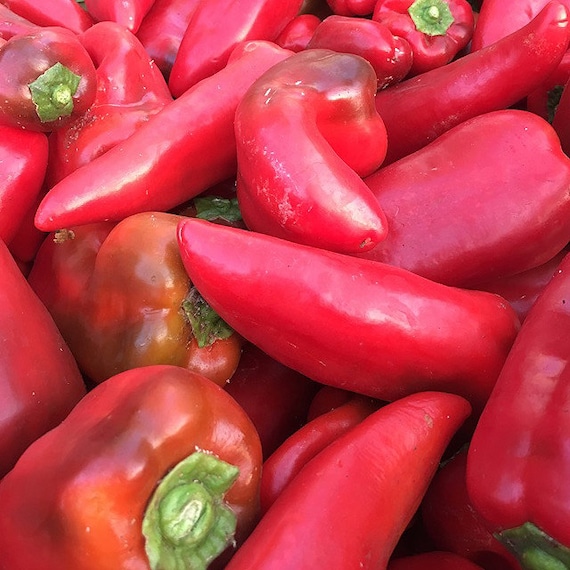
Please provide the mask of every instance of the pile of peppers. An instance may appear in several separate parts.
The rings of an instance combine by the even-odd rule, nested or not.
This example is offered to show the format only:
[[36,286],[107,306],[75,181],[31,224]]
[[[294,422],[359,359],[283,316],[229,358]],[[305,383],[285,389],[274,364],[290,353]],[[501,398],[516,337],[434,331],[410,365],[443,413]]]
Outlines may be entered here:
[[0,570],[570,570],[570,0],[0,0]]

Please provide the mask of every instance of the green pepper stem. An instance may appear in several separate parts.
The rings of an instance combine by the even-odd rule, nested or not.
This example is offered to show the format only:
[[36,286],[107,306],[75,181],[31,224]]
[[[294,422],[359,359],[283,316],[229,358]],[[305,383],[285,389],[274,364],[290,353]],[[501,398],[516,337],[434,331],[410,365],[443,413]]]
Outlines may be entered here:
[[502,531],[496,534],[496,538],[506,546],[518,559],[523,570],[570,570],[570,548],[562,545],[531,523],[527,522],[518,527]]
[[454,18],[452,14],[448,3],[444,0],[417,0],[408,8],[408,12],[418,31],[429,36],[445,35],[447,31],[454,22]]
[[143,519],[142,531],[145,538],[145,549],[152,570],[203,570],[233,541],[237,522],[236,516],[224,502],[223,497],[238,477],[239,469],[209,453],[197,451],[175,466],[161,481],[150,500]]

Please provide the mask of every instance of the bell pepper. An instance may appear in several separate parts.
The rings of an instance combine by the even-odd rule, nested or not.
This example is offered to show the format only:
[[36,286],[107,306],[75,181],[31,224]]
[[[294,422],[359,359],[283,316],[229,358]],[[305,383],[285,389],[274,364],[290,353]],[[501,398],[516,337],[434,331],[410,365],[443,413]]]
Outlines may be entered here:
[[470,560],[487,570],[519,570],[519,566],[512,555],[492,534],[486,526],[482,518],[474,508],[468,496],[466,484],[467,446],[465,446],[441,465],[431,482],[422,501],[419,511],[423,527],[437,549],[450,552]]
[[117,23],[133,33],[137,32],[143,19],[154,4],[155,0],[84,0],[85,7],[95,21],[109,21]]
[[361,176],[373,171],[381,164],[386,152],[387,141],[382,120],[375,109],[376,77],[370,64],[363,57],[326,50],[310,49],[296,54],[274,66],[253,83],[239,104],[235,116],[238,176],[237,181],[237,199],[247,228],[298,242],[342,252],[355,252],[368,250],[384,239],[387,231],[385,216]]
[[184,33],[196,8],[201,0],[155,0],[150,9],[143,19],[136,33],[138,38],[155,64],[160,70],[165,78],[168,79]]
[[98,22],[78,37],[96,66],[97,82],[97,91],[94,103],[81,117],[64,127],[57,129],[50,137],[50,157],[47,175],[48,188],[126,139],[151,117],[163,109],[172,99],[164,77],[154,65],[137,37],[118,22]]
[[451,553],[442,551],[432,551],[410,556],[398,558],[391,560],[387,566],[387,570],[483,570],[483,567],[476,564],[461,556]]
[[475,430],[468,452],[466,482],[470,500],[491,531],[517,558],[522,569],[563,568],[570,566],[570,491],[568,484],[570,473],[567,450],[570,425],[568,411],[570,379],[570,337],[567,333],[570,326],[570,256],[567,255],[527,316],[508,356],[486,407]]
[[215,74],[225,67],[232,52],[239,43],[249,40],[261,40],[274,41],[286,24],[298,14],[302,5],[302,0],[211,0],[197,4],[180,43],[169,77],[169,86],[173,95],[177,97],[202,80]]
[[568,11],[561,2],[550,2],[533,20],[516,32],[483,49],[468,54],[447,64],[391,86],[379,92],[376,98],[376,106],[384,121],[390,142],[384,164],[388,164],[421,148],[441,134],[462,122],[481,114],[510,107],[540,86],[558,66],[570,43],[570,28],[568,24]]
[[373,400],[362,397],[355,396],[342,405],[315,418],[305,424],[288,437],[263,463],[260,493],[260,502],[262,515],[267,512],[284,490],[310,460],[331,443],[357,425],[369,415],[379,408],[379,404]]
[[45,240],[37,254],[28,280],[51,313],[84,373],[94,382],[99,383],[126,369],[155,364],[173,364],[193,370],[222,385],[229,379],[235,370],[241,353],[241,340],[204,302],[189,281],[181,261],[176,240],[176,229],[180,216],[160,212],[131,215],[119,223],[105,222],[73,228]]
[[235,399],[251,418],[260,437],[264,459],[270,455],[292,434],[304,424],[313,398],[320,385],[301,374],[281,364],[250,343],[245,343],[237,368],[229,381],[225,386],[226,391]]
[[379,170],[364,180],[374,193],[387,217],[389,230],[386,239],[374,249],[359,256],[398,266],[448,285],[471,287],[483,281],[520,273],[545,263],[564,248],[570,240],[570,159],[562,152],[556,132],[547,121],[536,115],[522,110],[508,109],[483,114],[457,125],[420,150]]
[[49,0],[49,2],[38,2],[35,0],[1,0],[1,3],[17,14],[37,25],[43,27],[57,26],[66,28],[76,34],[79,34],[89,28],[94,22],[93,17],[74,0]]
[[96,90],[96,73],[94,64],[74,33],[64,28],[46,27],[10,38],[0,49],[0,124],[33,130],[48,132],[60,127],[83,115],[95,100]]
[[16,466],[0,483],[0,497],[3,507],[0,513],[0,566],[3,570],[38,569],[114,570],[130,568],[170,570],[184,568],[205,569],[226,547],[231,552],[246,537],[257,520],[261,451],[258,437],[248,416],[223,389],[201,376],[179,367],[163,365],[129,370],[96,387],[80,401],[64,421],[29,447]]
[[2,176],[0,180],[0,239],[7,243],[17,234],[19,226],[22,222],[30,208],[34,206],[41,191],[48,163],[48,139],[45,133],[23,130],[12,127],[0,125],[0,163],[2,167]]
[[368,569],[385,568],[398,540],[417,508],[441,457],[452,436],[470,413],[469,405],[463,398],[450,394],[429,392],[414,394],[387,405],[370,415],[326,447],[307,463],[283,491],[227,565],[226,570],[261,568],[265,570],[290,570],[302,568],[357,568]]
[[234,118],[238,103],[252,83],[266,70],[292,53],[269,42],[246,42],[237,48],[230,63],[216,75],[201,82],[183,96],[173,101],[143,124],[126,140],[67,176],[51,188],[38,208],[35,217],[36,226],[44,232],[106,220],[119,221],[130,215],[144,211],[167,211],[193,198],[211,186],[235,175],[237,166]]
[[33,291],[4,243],[0,239],[0,266],[2,274],[0,325],[0,400],[2,404],[2,412],[0,416],[0,478],[5,476],[28,446],[38,438],[61,422],[85,394],[86,388],[75,361],[48,311]]
[[325,0],[334,14],[344,16],[370,16],[373,12],[377,0]]
[[275,43],[285,49],[288,49],[295,52],[299,52],[307,48],[307,46],[313,35],[316,29],[322,21],[317,15],[310,13],[303,13],[296,16],[286,24],[283,29],[275,39]]
[[455,58],[468,44],[472,36],[475,25],[473,11],[467,0],[378,0],[375,5],[372,19],[385,25],[393,35],[402,38],[408,42],[413,55],[410,74],[417,75],[447,64]]
[[449,391],[465,396],[478,412],[484,406],[519,328],[518,318],[506,301],[493,294],[447,287],[397,267],[299,244],[250,231],[220,226],[206,221],[188,218],[180,221],[178,237],[183,262],[193,283],[216,312],[241,335],[277,360],[318,382],[387,401],[424,389]]
[[407,40],[392,34],[388,26],[369,18],[332,15],[326,18],[317,26],[307,48],[319,48],[358,55],[364,58],[372,65],[377,77],[377,88],[382,89],[403,79],[407,76],[412,67],[413,55],[410,45]]

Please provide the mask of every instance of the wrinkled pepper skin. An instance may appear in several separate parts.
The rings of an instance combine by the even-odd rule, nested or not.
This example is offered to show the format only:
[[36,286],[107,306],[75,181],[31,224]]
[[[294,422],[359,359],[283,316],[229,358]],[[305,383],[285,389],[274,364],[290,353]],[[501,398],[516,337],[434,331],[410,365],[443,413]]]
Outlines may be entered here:
[[18,228],[30,208],[35,205],[41,191],[48,163],[48,138],[44,133],[29,131],[0,125],[0,163],[2,167],[2,176],[0,180],[0,239],[7,243],[17,234]]
[[0,240],[0,266],[2,275],[0,325],[0,400],[3,404],[0,419],[0,479],[13,467],[19,457],[32,442],[62,421],[85,394],[86,388],[76,363],[49,313],[33,291],[4,243]]
[[384,400],[392,400],[420,390],[430,389],[454,392],[467,397],[479,413],[487,399],[519,328],[518,319],[510,306],[497,295],[446,287],[396,267],[298,244],[249,231],[219,226],[201,220],[187,219],[180,223],[178,236],[183,262],[195,286],[220,316],[238,332],[277,360],[318,382]]
[[389,28],[381,23],[367,18],[332,15],[324,19],[315,30],[306,48],[313,49],[328,49],[344,53],[351,53],[363,57],[372,65],[377,77],[377,88],[382,89],[392,84],[397,83],[405,78],[411,70],[413,57],[410,45],[406,40],[393,34]]
[[433,551],[399,558],[391,560],[387,566],[387,570],[483,570],[483,567],[476,564],[461,556],[451,553],[442,551]]
[[127,139],[66,177],[50,189],[36,211],[35,225],[44,232],[105,220],[119,221],[129,215],[145,211],[167,211],[184,203],[215,184],[234,176],[237,168],[234,117],[239,102],[251,84],[269,68],[293,53],[268,42],[246,42],[237,48],[230,63],[215,76],[203,81],[154,115]]
[[133,33],[136,33],[140,26],[142,21],[153,5],[156,0],[84,0],[86,9],[93,18],[97,21],[109,21],[117,23]]
[[148,212],[131,216],[118,223],[106,222],[74,228],[58,242],[59,234],[46,239],[38,252],[28,280],[51,313],[84,373],[94,382],[99,383],[124,370],[154,364],[171,364],[191,369],[222,385],[229,379],[235,370],[241,354],[241,339],[214,316],[213,323],[201,317],[199,301],[192,296],[192,287],[181,261],[176,239],[176,228],[181,217],[172,214]]
[[270,69],[254,82],[237,107],[235,122],[238,173],[237,196],[243,219],[249,229],[306,244],[346,253],[366,251],[384,239],[387,231],[384,213],[360,176],[374,171],[381,164],[386,152],[387,141],[383,123],[375,108],[376,77],[370,64],[360,56],[319,49],[310,49],[295,54]]
[[570,37],[568,11],[561,2],[550,2],[532,21],[516,32],[500,40],[494,45],[468,54],[445,65],[408,79],[379,92],[376,98],[377,108],[384,121],[390,142],[384,164],[395,161],[421,148],[452,127],[478,115],[512,106],[541,85],[557,67],[568,48]]
[[379,170],[364,180],[374,193],[387,217],[389,229],[386,239],[363,257],[401,267],[447,285],[470,287],[486,280],[517,274],[545,263],[564,248],[570,239],[570,159],[563,153],[556,133],[546,120],[528,111],[508,109],[477,116],[451,129],[420,150]]
[[570,566],[570,490],[568,480],[570,476],[568,442],[570,423],[568,414],[570,361],[570,301],[570,256],[566,255],[558,270],[535,303],[524,322],[500,374],[495,387],[476,429],[468,451],[467,472],[467,489],[471,502],[486,522],[489,528],[518,558],[522,568],[564,568]]
[[233,50],[243,41],[254,40],[264,40],[273,42],[288,22],[298,14],[303,4],[302,0],[211,0],[197,4],[180,43],[169,77],[169,86],[173,95],[177,97],[202,80],[215,74],[225,67]]
[[26,129],[48,132],[67,124],[84,113],[95,100],[96,90],[96,73],[94,64],[74,33],[64,28],[50,27],[38,27],[35,31],[10,38],[0,49],[0,124]]
[[[261,466],[261,450],[255,429],[244,412],[224,390],[201,376],[178,367],[154,366],[130,370],[91,390],[61,424],[30,446],[10,474],[0,482],[0,495],[3,507],[0,517],[0,569],[5,570],[59,570],[70,567],[79,570],[155,569],[160,566],[148,564],[142,527],[146,508],[160,481],[185,458],[201,451],[238,468],[237,477],[221,500],[237,517],[236,537],[239,543],[248,534],[258,515],[258,491]],[[197,482],[204,485],[207,481],[200,476]],[[178,544],[185,542],[181,532]],[[201,499],[199,509],[206,505]]]
[[441,457],[452,436],[470,413],[469,405],[463,398],[450,394],[429,392],[415,394],[387,405],[370,415],[326,447],[306,465],[283,491],[227,566],[227,570],[262,568],[266,570],[290,570],[302,568],[359,568],[371,570],[385,567],[399,539],[417,508]]
[[47,175],[47,185],[51,187],[72,172],[93,160],[126,139],[152,116],[162,110],[172,99],[165,80],[160,71],[153,63],[138,38],[122,25],[114,22],[99,22],[78,37],[96,66],[97,82],[97,94],[94,102],[84,115],[63,128],[58,129],[50,135],[50,156]]

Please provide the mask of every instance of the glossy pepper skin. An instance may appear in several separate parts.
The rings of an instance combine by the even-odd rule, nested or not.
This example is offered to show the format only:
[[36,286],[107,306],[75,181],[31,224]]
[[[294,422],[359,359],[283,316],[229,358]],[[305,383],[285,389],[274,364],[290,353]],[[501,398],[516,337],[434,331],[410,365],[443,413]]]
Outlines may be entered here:
[[[532,21],[516,32],[500,40],[492,46],[468,54],[445,65],[408,79],[379,92],[376,98],[377,108],[384,121],[390,142],[384,164],[394,161],[418,150],[449,129],[477,115],[510,107],[540,86],[558,66],[570,43],[570,29],[568,25],[568,11],[561,2],[550,2]],[[426,106],[429,101],[429,113]]]
[[387,566],[387,570],[484,570],[482,567],[461,556],[452,553],[441,551],[432,551],[424,553],[398,558],[391,560]]
[[517,557],[522,568],[562,568],[570,565],[570,508],[568,446],[569,417],[567,412],[569,397],[570,349],[568,331],[570,324],[570,258],[567,254],[558,270],[535,303],[524,322],[502,370],[487,406],[478,424],[469,448],[467,466],[467,490],[472,503],[491,530]]
[[43,27],[57,26],[66,28],[76,34],[79,34],[89,28],[95,22],[90,14],[80,6],[76,0],[51,0],[48,2],[37,2],[34,0],[2,0],[1,3],[17,14],[37,25]]
[[284,570],[304,568],[359,568],[368,569],[385,568],[399,538],[410,521],[450,439],[470,413],[469,405],[463,398],[450,394],[429,392],[411,395],[388,405],[373,413],[326,447],[310,461],[304,467],[284,490],[227,566],[227,570],[262,568],[266,570]]
[[235,118],[238,175],[237,182],[237,197],[245,224],[250,229],[298,242],[346,253],[368,250],[384,239],[387,231],[385,215],[360,176],[373,171],[381,164],[386,152],[387,142],[383,123],[375,108],[376,77],[370,64],[362,57],[328,50],[310,49],[295,54],[270,69],[254,82],[238,105]]
[[377,0],[326,0],[328,5],[334,14],[345,16],[368,16],[372,14]]
[[2,286],[0,290],[0,301],[3,307],[0,316],[0,400],[2,404],[2,413],[0,419],[0,479],[10,470],[24,451],[32,442],[62,421],[85,394],[86,388],[75,361],[48,311],[33,291],[4,243],[0,240],[0,266],[2,273]]
[[73,32],[64,28],[50,27],[38,27],[35,31],[12,37],[0,49],[0,124],[38,131],[49,132],[70,122],[84,113],[95,100],[96,90],[96,75],[94,63]]
[[269,42],[246,42],[237,48],[230,63],[219,74],[200,83],[153,116],[126,140],[72,173],[51,188],[38,208],[35,219],[36,226],[41,230],[48,231],[106,220],[119,221],[129,215],[145,211],[167,211],[184,203],[210,187],[236,174],[236,146],[234,130],[234,117],[238,103],[252,83],[270,67],[292,54]]
[[413,54],[410,73],[416,75],[448,64],[460,51],[466,47],[472,36],[474,28],[474,17],[472,8],[467,0],[378,0],[375,5],[372,19],[386,25],[393,35],[407,40]]
[[0,48],[9,39],[14,36],[29,33],[35,31],[38,27],[37,25],[17,14],[8,8],[3,4],[0,3],[0,38],[5,41],[0,42]]
[[280,46],[295,52],[299,52],[306,49],[316,29],[322,21],[320,17],[315,14],[309,13],[303,13],[296,16],[289,21],[274,41]]
[[388,235],[384,241],[363,257],[405,268],[435,281],[455,286],[471,287],[485,280],[517,274],[545,263],[564,248],[570,240],[570,159],[563,153],[556,133],[546,120],[528,111],[509,109],[479,115],[451,129],[420,150],[379,170],[364,181],[374,193],[388,220]]
[[405,78],[411,70],[413,58],[413,54],[408,41],[393,34],[389,28],[381,23],[367,18],[332,15],[324,19],[316,28],[307,46],[310,50],[319,48],[358,55],[364,58],[372,65],[377,77],[377,88],[382,89]]
[[183,262],[195,286],[221,317],[238,332],[277,360],[320,383],[342,388],[383,400],[392,400],[420,390],[438,389],[465,395],[479,412],[486,401],[519,328],[518,319],[507,302],[495,295],[446,287],[396,267],[298,244],[249,231],[223,227],[199,220],[187,219],[180,223],[178,236]]
[[[78,570],[159,569],[181,568],[182,560],[191,568],[206,568],[209,558],[225,548],[227,534],[230,541],[235,532],[227,522],[235,524],[236,539],[241,542],[257,519],[261,450],[255,429],[244,412],[224,390],[200,375],[174,366],[152,366],[130,370],[91,390],[60,425],[30,446],[10,474],[0,482],[0,496],[4,506],[0,515],[1,570],[74,568]],[[211,515],[177,529],[175,523],[187,501],[193,501],[198,513]],[[156,538],[157,508],[162,510],[164,538]],[[171,487],[167,475],[176,472],[181,469],[179,484]],[[222,489],[210,489],[210,482],[223,483]],[[201,553],[204,546],[212,546],[213,552]],[[220,542],[211,533],[221,531]],[[157,551],[164,557],[155,560]]]
[[50,236],[41,246],[28,280],[51,313],[84,373],[94,382],[99,383],[126,369],[155,364],[171,364],[191,369],[222,385],[229,379],[235,370],[241,354],[241,339],[214,314],[192,288],[181,261],[176,239],[176,227],[182,217],[171,214],[147,212],[128,217],[119,223],[105,222],[73,228],[58,241],[59,234]]
[[82,116],[65,127],[57,129],[50,137],[50,157],[47,175],[48,188],[52,186],[80,167],[90,162],[129,137],[142,125],[172,101],[166,82],[159,69],[155,66],[137,37],[118,22],[98,22],[78,37],[96,66],[97,91],[94,103]]
[[115,22],[132,32],[136,33],[140,26],[142,21],[153,5],[156,0],[84,0],[86,9],[93,18],[97,21],[108,21]]
[[303,0],[210,0],[197,4],[180,43],[169,77],[169,86],[173,96],[178,97],[201,80],[213,75],[225,67],[233,50],[241,42],[251,40],[261,40],[274,41],[285,25],[299,13]]
[[0,238],[7,244],[17,234],[18,228],[30,208],[34,206],[41,191],[48,163],[48,137],[43,133],[23,130],[12,127],[0,125],[0,163],[2,167],[2,176],[0,180]]

